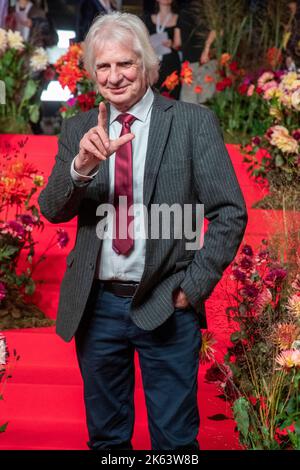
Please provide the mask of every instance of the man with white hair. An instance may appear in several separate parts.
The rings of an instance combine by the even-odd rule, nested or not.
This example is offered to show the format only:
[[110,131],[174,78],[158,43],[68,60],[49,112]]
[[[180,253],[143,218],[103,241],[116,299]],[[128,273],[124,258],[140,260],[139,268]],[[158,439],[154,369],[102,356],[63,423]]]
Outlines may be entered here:
[[[204,300],[208,297],[235,255],[244,233],[247,217],[244,201],[218,125],[212,112],[204,107],[168,100],[151,89],[158,76],[158,60],[150,44],[147,29],[138,17],[128,14],[113,13],[96,18],[85,40],[85,64],[107,104],[100,103],[99,109],[80,114],[63,123],[56,162],[46,188],[42,192],[39,199],[41,211],[50,222],[61,223],[78,216],[78,226],[75,246],[67,258],[67,268],[61,287],[56,332],[67,342],[75,335],[77,355],[83,380],[90,449],[131,449],[134,421],[134,352],[138,352],[146,401],[152,449],[161,450],[198,449],[199,413],[197,403],[197,379],[201,341],[201,327],[205,326]],[[192,207],[192,224],[196,225],[196,207],[203,203],[205,216],[210,222],[202,249],[191,249],[187,243],[190,239],[186,233],[178,237],[175,225],[170,227],[169,236],[153,236],[156,227],[151,217],[144,217],[157,207]],[[139,237],[141,225],[145,228],[145,237]],[[109,217],[110,206],[114,208],[113,217]]]

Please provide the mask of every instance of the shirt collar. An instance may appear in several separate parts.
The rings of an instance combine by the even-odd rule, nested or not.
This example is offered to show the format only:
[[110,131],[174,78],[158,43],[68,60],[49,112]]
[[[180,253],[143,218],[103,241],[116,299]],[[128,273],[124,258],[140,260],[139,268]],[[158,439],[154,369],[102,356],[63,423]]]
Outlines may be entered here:
[[[154,94],[151,88],[149,86],[146,92],[140,101],[139,101],[133,106],[127,112],[133,115],[137,119],[143,122],[145,122],[151,109],[153,102],[154,98]],[[110,125],[114,122],[121,113],[112,105],[110,105]]]

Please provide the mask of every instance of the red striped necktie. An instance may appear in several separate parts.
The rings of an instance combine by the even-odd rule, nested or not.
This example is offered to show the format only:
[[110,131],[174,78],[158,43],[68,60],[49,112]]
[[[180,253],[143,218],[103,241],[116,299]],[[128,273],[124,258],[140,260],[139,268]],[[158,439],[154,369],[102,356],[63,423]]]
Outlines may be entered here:
[[[132,159],[132,144],[131,141],[119,147],[115,154],[115,172],[114,195],[115,219],[113,244],[112,244],[114,251],[118,254],[128,255],[134,245],[134,241],[129,232],[129,225],[134,219],[133,215],[128,216],[128,210],[133,204],[133,182]],[[120,135],[120,137],[131,132],[130,127],[136,118],[127,113],[118,116],[117,120],[122,124],[122,129]],[[125,196],[128,200],[126,205],[126,199],[118,199]]]

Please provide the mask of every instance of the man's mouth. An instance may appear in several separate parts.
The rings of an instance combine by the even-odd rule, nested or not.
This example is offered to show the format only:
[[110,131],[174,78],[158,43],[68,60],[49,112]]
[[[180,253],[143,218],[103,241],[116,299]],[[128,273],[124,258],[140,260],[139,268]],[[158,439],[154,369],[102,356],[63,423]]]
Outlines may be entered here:
[[110,91],[114,94],[122,94],[127,88],[127,86],[122,86],[124,87],[110,88]]

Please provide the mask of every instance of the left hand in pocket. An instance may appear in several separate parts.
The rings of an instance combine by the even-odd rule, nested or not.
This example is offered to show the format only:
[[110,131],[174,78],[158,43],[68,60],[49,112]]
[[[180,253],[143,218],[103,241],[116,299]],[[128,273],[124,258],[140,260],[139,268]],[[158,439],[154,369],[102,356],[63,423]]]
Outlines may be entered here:
[[188,299],[186,295],[182,289],[180,287],[173,292],[173,301],[174,307],[178,308],[182,308],[182,309],[186,308],[191,305],[190,304]]

